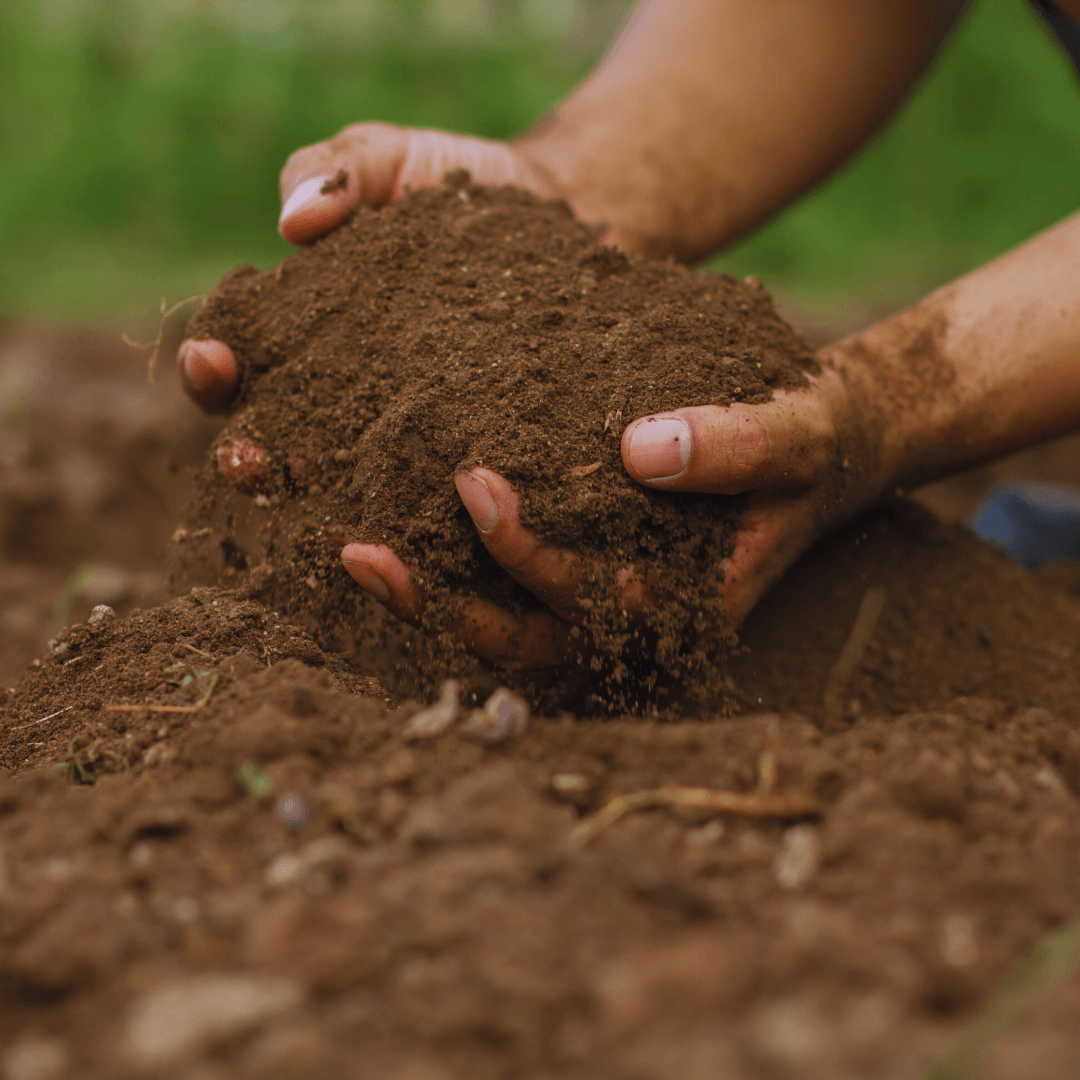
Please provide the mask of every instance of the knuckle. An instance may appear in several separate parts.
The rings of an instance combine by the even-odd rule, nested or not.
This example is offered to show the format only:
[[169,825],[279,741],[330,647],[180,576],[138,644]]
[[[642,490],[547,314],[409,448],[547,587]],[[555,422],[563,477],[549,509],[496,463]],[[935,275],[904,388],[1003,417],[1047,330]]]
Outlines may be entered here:
[[735,424],[726,424],[722,430],[721,455],[725,473],[731,483],[741,485],[751,484],[770,460],[772,453],[772,446],[768,428],[756,414],[749,410],[739,410],[735,417]]
[[551,575],[545,566],[544,552],[534,544],[518,542],[503,543],[496,559],[506,571],[519,580],[540,582]]
[[325,167],[325,162],[330,156],[326,144],[316,144],[298,149],[289,155],[281,171],[280,182],[282,189],[292,187],[303,180],[306,176],[316,172]]
[[838,439],[836,427],[826,416],[815,414],[805,428],[803,444],[799,449],[798,459],[802,464],[802,473],[808,479],[815,477],[828,468],[835,455]]
[[393,132],[400,129],[395,125],[374,121],[365,121],[351,124],[344,127],[329,141],[331,145],[340,145],[347,147],[356,140],[364,141],[369,138],[388,132]]

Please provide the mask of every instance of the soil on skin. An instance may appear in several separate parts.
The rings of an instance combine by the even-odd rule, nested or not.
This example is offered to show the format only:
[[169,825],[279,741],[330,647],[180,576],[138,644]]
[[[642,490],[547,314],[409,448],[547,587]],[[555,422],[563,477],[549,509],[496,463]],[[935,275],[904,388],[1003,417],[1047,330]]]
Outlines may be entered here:
[[[51,620],[69,568],[110,555],[116,568],[141,571],[175,526],[179,497],[146,498],[148,462],[169,462],[151,427],[204,447],[212,434],[167,387],[143,393],[140,359],[65,338],[63,401],[98,401],[82,391],[113,371],[111,389],[84,426],[59,407],[28,410],[21,429],[34,453],[4,463],[6,535],[22,539],[3,553],[9,600],[38,621],[0,622],[0,654],[28,663],[27,638],[36,634],[38,660],[7,693],[0,719],[0,1076],[5,1080],[308,1080],[502,1080],[760,1080],[911,1080],[961,1029],[1027,948],[1080,910],[1080,603],[1074,569],[1029,576],[967,534],[901,502],[862,520],[811,552],[749,619],[728,675],[735,716],[704,708],[683,722],[535,714],[520,738],[484,746],[454,727],[426,742],[403,737],[418,706],[380,688],[369,652],[333,653],[235,573],[175,598],[88,622],[91,597],[79,590],[65,630]],[[982,1080],[1044,1080],[1071,1075],[1080,1051],[1080,981],[1073,979],[991,1052]],[[618,795],[679,784],[751,794],[761,787],[812,801],[814,812],[795,821],[655,808],[629,814],[580,847],[572,831]],[[843,723],[822,726],[821,692],[867,587],[888,591],[881,622],[845,694]],[[61,493],[62,460],[101,461],[111,495],[89,509]],[[130,428],[121,426],[111,405],[131,394]],[[0,372],[13,354],[12,335],[0,338]]]
[[[232,347],[243,372],[239,410],[217,443],[218,472],[208,469],[182,554],[190,569],[209,551],[280,610],[311,612],[321,641],[331,644],[330,628],[363,626],[366,617],[335,556],[346,541],[388,544],[402,556],[426,597],[425,630],[457,667],[461,659],[454,631],[463,594],[490,598],[519,613],[538,604],[499,570],[484,548],[453,487],[454,472],[482,464],[507,477],[521,497],[521,519],[545,540],[583,554],[581,589],[588,643],[609,659],[600,678],[598,657],[589,678],[591,693],[623,709],[644,704],[662,674],[698,691],[699,702],[717,700],[716,662],[726,650],[719,584],[739,519],[740,500],[651,491],[632,481],[621,464],[620,435],[629,421],[685,405],[768,401],[774,390],[801,387],[815,360],[803,340],[778,317],[761,285],[633,257],[602,246],[562,203],[544,203],[517,189],[485,189],[459,173],[438,189],[415,193],[386,211],[359,210],[344,227],[262,274],[246,266],[228,276],[191,321],[189,336],[218,338]],[[628,619],[615,578],[628,565],[658,596],[642,621]],[[254,537],[237,536],[248,513],[235,501],[234,484],[259,499]],[[190,534],[217,524],[196,546]]]

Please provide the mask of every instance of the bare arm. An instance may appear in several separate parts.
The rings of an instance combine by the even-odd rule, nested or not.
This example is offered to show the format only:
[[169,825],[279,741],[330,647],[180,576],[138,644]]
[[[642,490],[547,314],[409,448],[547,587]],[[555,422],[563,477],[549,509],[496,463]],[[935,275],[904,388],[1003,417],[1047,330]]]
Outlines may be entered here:
[[832,363],[848,374],[854,394],[875,414],[880,432],[880,485],[907,489],[1080,428],[1080,212],[987,265],[942,288],[918,304],[825,350]]
[[832,171],[888,118],[931,61],[964,6],[963,0],[643,0],[609,54],[584,82],[531,133],[513,144],[566,196],[584,219],[607,222],[619,244],[657,257],[673,254],[687,262],[720,248],[757,225]]

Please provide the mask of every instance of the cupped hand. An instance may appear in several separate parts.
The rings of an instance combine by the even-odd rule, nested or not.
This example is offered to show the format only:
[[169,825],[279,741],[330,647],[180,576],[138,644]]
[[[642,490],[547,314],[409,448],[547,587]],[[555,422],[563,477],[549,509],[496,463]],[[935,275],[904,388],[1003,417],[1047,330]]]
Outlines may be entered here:
[[[841,368],[828,361],[806,389],[780,392],[767,405],[696,406],[636,420],[622,435],[622,457],[628,473],[641,484],[661,490],[749,496],[734,551],[724,566],[723,601],[729,618],[718,634],[737,627],[761,596],[816,538],[842,523],[872,501],[883,486],[872,468],[851,468],[849,461],[874,461],[866,452],[873,439],[852,407]],[[403,196],[408,189],[436,185],[451,170],[466,167],[477,181],[491,184],[512,183],[548,197],[555,193],[542,168],[519,147],[477,138],[372,123],[351,126],[332,139],[295,152],[282,170],[280,232],[291,243],[307,244],[340,224],[356,205],[383,206]],[[478,598],[464,601],[456,630],[467,648],[490,661],[529,667],[547,666],[564,656],[584,612],[577,599],[584,566],[579,554],[546,545],[518,520],[518,497],[507,481],[490,470],[478,468],[457,476],[456,487],[487,549],[508,574],[539,598],[545,607],[521,619]],[[395,615],[414,624],[422,620],[424,599],[401,559],[386,545],[349,544],[341,556],[351,576]],[[237,390],[238,368],[230,348],[218,340],[188,340],[177,353],[180,377],[187,394],[208,413],[228,413]],[[624,608],[632,614],[651,601],[646,586],[628,565],[619,576]],[[251,464],[235,446],[221,467],[240,481]]]
[[[557,193],[540,165],[523,148],[511,144],[438,131],[404,128],[382,123],[365,123],[349,126],[331,139],[300,149],[290,156],[282,171],[279,183],[282,205],[278,228],[283,238],[296,245],[309,244],[342,223],[357,205],[379,208],[402,198],[408,190],[439,185],[446,173],[465,167],[476,181],[490,185],[513,184],[549,198]],[[182,387],[202,410],[214,414],[228,412],[237,392],[238,368],[230,348],[220,341],[188,341],[178,350],[178,366]]]
[[[518,514],[519,498],[505,479],[489,469],[479,467],[456,475],[455,485],[485,547],[508,574],[542,601],[545,607],[520,618],[486,600],[471,598],[464,602],[454,630],[467,649],[488,661],[526,668],[545,667],[559,662],[566,654],[576,624],[581,622],[585,611],[578,603],[578,591],[584,563],[580,554],[540,542],[535,532],[522,526]],[[422,623],[424,599],[401,559],[387,545],[348,544],[342,552],[342,561],[353,579],[396,616],[415,625]],[[616,576],[624,609],[635,614],[643,603],[643,591],[630,566]]]
[[[769,404],[690,407],[635,420],[623,433],[621,449],[626,471],[641,484],[661,490],[749,496],[733,552],[724,565],[723,597],[728,622],[715,630],[722,634],[737,627],[764,593],[815,540],[869,506],[884,485],[874,464],[872,425],[851,404],[848,388],[839,370],[828,362],[806,389],[779,392]],[[584,564],[580,555],[541,542],[518,518],[518,497],[504,478],[485,467],[458,474],[456,488],[485,546],[505,571],[542,601],[545,607],[521,620],[484,599],[466,601],[456,631],[469,650],[491,661],[536,668],[557,662],[565,653],[575,626],[585,618],[577,597]],[[351,576],[396,616],[417,625],[423,618],[423,597],[402,560],[386,545],[348,544],[341,556]],[[618,575],[624,609],[633,615],[652,601],[647,585],[629,565]]]

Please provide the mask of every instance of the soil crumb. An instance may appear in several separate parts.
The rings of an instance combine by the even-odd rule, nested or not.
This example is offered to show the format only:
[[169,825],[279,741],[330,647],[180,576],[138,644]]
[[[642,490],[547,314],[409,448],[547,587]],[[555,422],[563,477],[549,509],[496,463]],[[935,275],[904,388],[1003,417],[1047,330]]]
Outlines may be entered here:
[[[585,556],[579,586],[591,704],[641,709],[663,675],[711,701],[722,691],[717,664],[732,642],[716,631],[723,618],[719,586],[740,513],[740,499],[652,492],[630,480],[621,463],[620,436],[632,419],[688,405],[764,402],[778,389],[799,387],[815,363],[806,343],[777,314],[761,285],[634,257],[600,245],[562,202],[543,202],[515,188],[484,189],[460,173],[383,211],[358,210],[346,225],[265,273],[243,266],[226,278],[189,325],[191,337],[214,337],[232,346],[243,371],[239,410],[217,444],[215,464],[205,471],[191,525],[212,531],[182,551],[189,579],[201,560],[229,568],[273,607],[312,614],[321,643],[330,645],[329,627],[361,627],[369,618],[336,557],[345,541],[388,544],[402,556],[426,596],[425,629],[438,657],[461,662],[454,630],[463,595],[484,597],[522,614],[538,602],[509,579],[487,554],[455,492],[454,473],[481,464],[507,477],[521,497],[521,519],[545,540]],[[627,567],[657,596],[641,624],[627,617],[616,578]],[[240,539],[246,512],[229,487],[240,487],[259,523]]]

